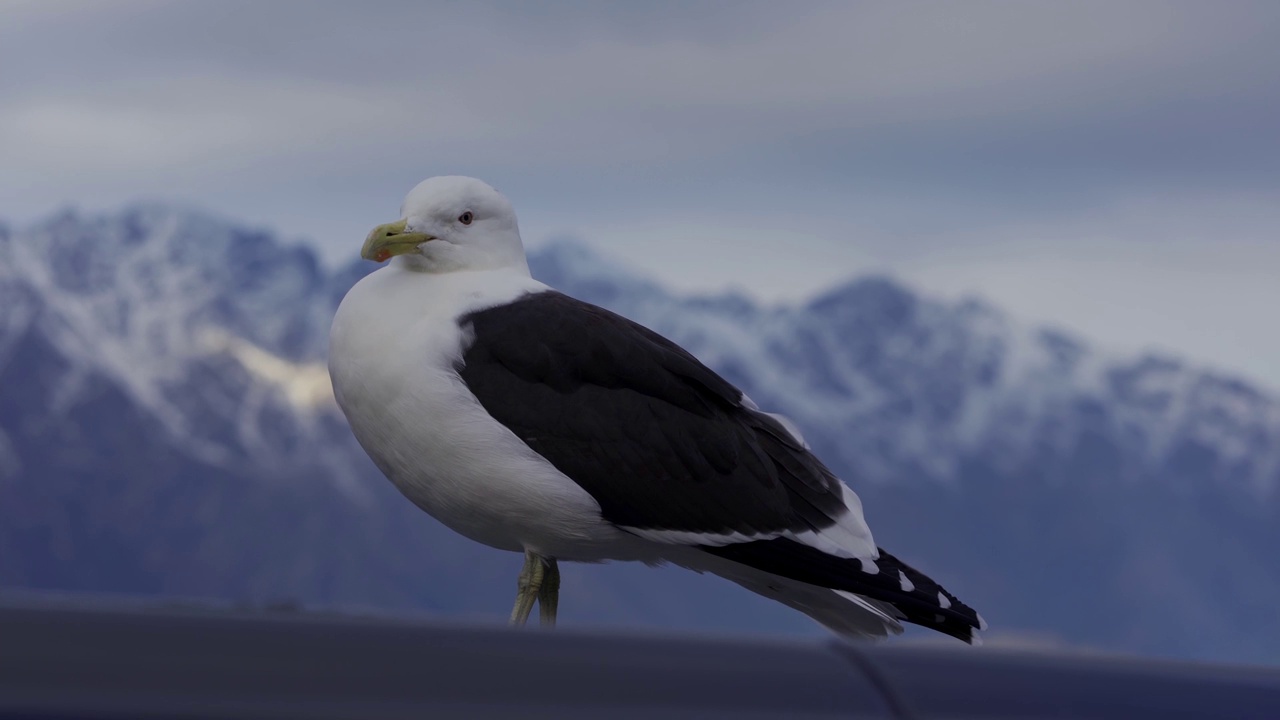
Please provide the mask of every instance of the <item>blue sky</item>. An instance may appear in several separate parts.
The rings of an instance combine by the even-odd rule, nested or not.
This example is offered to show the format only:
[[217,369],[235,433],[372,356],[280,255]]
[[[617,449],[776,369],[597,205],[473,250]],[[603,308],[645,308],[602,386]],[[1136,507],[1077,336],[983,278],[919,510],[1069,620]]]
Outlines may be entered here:
[[331,263],[353,258],[367,228],[393,218],[406,190],[429,174],[464,173],[487,179],[513,198],[531,247],[559,234],[581,237],[683,291],[743,288],[767,300],[796,300],[859,272],[891,272],[923,291],[946,297],[978,293],[1023,318],[1059,324],[1121,349],[1161,348],[1280,384],[1280,231],[1280,2],[854,2],[448,3],[205,2],[9,0],[0,10],[0,215],[21,225],[68,204],[99,210],[142,198],[188,202],[316,243]]

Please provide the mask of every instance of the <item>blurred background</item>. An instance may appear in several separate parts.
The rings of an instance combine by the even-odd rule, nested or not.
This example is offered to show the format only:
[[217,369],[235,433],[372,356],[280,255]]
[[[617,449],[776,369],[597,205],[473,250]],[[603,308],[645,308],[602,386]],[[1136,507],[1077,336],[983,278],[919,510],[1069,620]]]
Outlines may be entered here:
[[[535,275],[568,293],[619,311],[677,340],[769,407],[794,417],[818,452],[861,496],[879,543],[937,579],[988,618],[992,643],[1280,664],[1280,338],[1274,317],[1280,304],[1280,5],[1272,2],[590,3],[7,1],[0,11],[0,595],[100,594],[177,601],[416,613],[469,622],[504,622],[521,559],[457,538],[401,498],[357,448],[333,402],[323,359],[329,320],[344,292],[370,268],[356,257],[367,230],[397,217],[403,194],[427,175],[470,174],[494,184],[515,203]],[[564,568],[564,625],[817,636],[810,621],[718,580],[676,570],[611,565]]]

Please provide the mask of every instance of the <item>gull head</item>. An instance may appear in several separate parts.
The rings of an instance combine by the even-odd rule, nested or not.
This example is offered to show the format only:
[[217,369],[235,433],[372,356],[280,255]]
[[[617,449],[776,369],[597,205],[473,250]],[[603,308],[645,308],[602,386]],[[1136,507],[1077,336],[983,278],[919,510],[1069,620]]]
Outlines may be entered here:
[[438,176],[422,181],[408,193],[402,206],[400,220],[378,226],[368,235],[361,252],[363,258],[380,263],[399,256],[398,262],[411,269],[436,273],[507,268],[521,268],[527,272],[527,263],[514,209],[505,196],[483,181],[464,176]]

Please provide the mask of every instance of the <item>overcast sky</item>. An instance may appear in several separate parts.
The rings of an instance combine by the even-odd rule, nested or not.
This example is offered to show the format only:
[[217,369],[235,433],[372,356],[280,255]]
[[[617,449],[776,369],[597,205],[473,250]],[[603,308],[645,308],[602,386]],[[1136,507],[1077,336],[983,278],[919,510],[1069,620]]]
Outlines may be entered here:
[[458,173],[482,177],[512,197],[530,247],[560,235],[578,236],[683,291],[743,288],[767,300],[798,300],[848,276],[884,270],[937,297],[980,294],[1021,317],[1061,325],[1119,349],[1158,348],[1280,383],[1280,2],[726,2],[572,3],[76,2],[0,0],[0,218],[21,226],[68,204],[98,211],[138,199],[175,199],[316,243],[331,263],[353,259],[368,228],[394,218],[406,191],[425,176]]

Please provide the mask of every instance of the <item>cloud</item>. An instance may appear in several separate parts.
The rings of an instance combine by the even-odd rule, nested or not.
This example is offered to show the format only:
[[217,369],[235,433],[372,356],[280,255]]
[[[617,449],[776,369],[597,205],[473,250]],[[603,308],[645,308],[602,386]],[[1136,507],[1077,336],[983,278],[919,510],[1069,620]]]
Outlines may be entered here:
[[[493,181],[517,202],[528,240],[569,232],[614,249],[680,287],[746,286],[766,297],[797,297],[861,269],[889,269],[940,292],[988,291],[1001,301],[1110,337],[1121,334],[1102,312],[1070,312],[1101,296],[1130,307],[1157,295],[1186,317],[1230,316],[1245,302],[1280,301],[1280,294],[1242,297],[1229,274],[1278,261],[1253,249],[1222,253],[1220,245],[1273,236],[1280,171],[1280,89],[1277,3],[1168,1],[1041,3],[656,2],[652,3],[184,2],[119,1],[0,4],[0,67],[21,69],[0,78],[0,215],[24,223],[67,202],[102,208],[142,197],[170,197],[314,239],[332,259],[349,257],[352,243],[397,208],[405,191],[428,173],[467,173]],[[1170,343],[1189,352],[1234,346],[1229,363],[1280,368],[1280,349],[1253,352],[1242,344],[1186,335],[1147,321],[1132,327],[1135,342]],[[1164,238],[1191,227],[1182,268],[1194,273],[1201,258],[1229,260],[1215,276],[1170,278]],[[1200,298],[1174,289],[1193,280],[1204,285]]]
[[[6,114],[29,119],[74,96],[73,112],[84,123],[119,124],[124,104],[129,125],[190,137],[211,136],[199,158],[226,152],[222,138],[245,153],[285,155],[304,149],[324,153],[310,127],[345,129],[361,150],[369,145],[415,151],[443,162],[498,162],[534,167],[599,168],[622,162],[681,167],[712,158],[804,145],[809,137],[848,148],[923,138],[1005,135],[1024,138],[1034,129],[1123,124],[1199,101],[1230,105],[1262,87],[1274,102],[1274,84],[1266,70],[1278,58],[1258,20],[1189,3],[1125,4],[809,4],[803,12],[768,4],[671,6],[606,13],[563,2],[536,19],[518,6],[399,3],[364,5],[135,3],[132,13],[85,6],[79,12],[55,15],[20,11],[3,39],[13,61],[41,59],[40,65],[7,88]],[[11,143],[31,138],[30,123],[9,123]],[[47,37],[58,37],[58,54],[45,51]],[[136,137],[120,137],[120,147],[143,145]],[[715,34],[712,19],[730,28]]]

